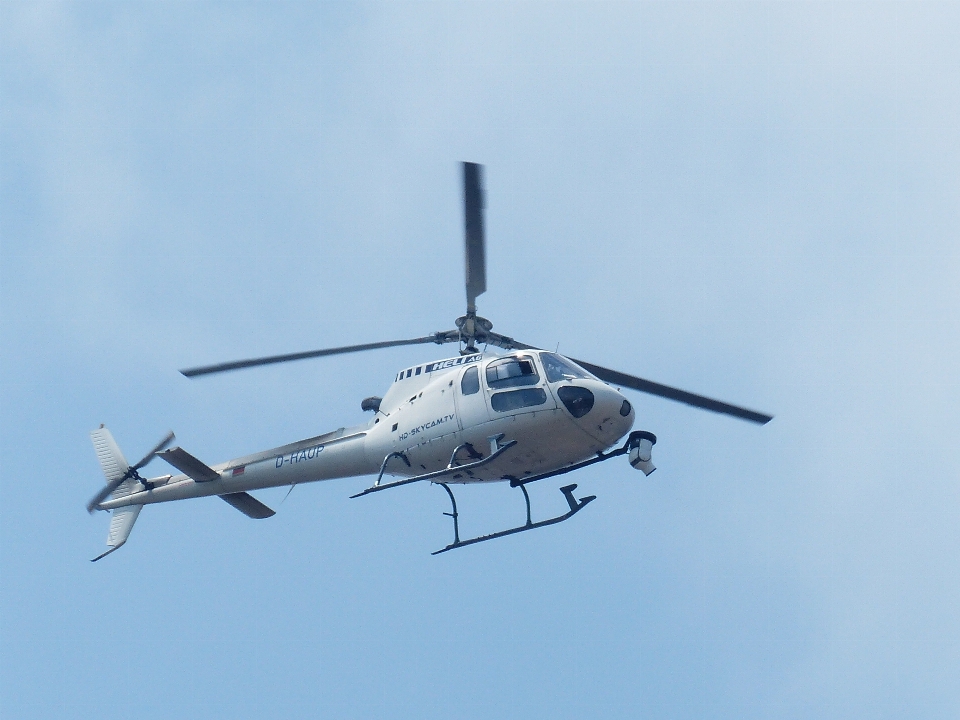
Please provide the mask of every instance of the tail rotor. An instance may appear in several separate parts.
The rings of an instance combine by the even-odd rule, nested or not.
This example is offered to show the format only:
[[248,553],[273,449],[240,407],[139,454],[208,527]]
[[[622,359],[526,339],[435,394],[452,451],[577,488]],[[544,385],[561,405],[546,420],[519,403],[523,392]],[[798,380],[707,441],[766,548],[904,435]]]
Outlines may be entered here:
[[154,459],[158,453],[168,447],[175,439],[174,432],[170,432],[139,461],[132,466],[128,466],[109,432],[103,426],[91,433],[100,462],[108,483],[87,503],[87,510],[92,514],[104,500],[114,492],[127,480],[135,480],[145,485],[147,484],[138,471]]

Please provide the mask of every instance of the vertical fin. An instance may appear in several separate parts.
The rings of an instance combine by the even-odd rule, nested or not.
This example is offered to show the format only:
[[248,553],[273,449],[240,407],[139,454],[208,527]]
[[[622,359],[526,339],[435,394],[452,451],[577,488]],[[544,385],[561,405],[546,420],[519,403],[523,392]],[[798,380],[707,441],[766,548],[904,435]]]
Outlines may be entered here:
[[143,505],[132,505],[119,508],[112,511],[111,521],[107,541],[108,550],[91,561],[94,562],[119,549],[127,540]]
[[114,481],[124,476],[129,468],[128,464],[109,430],[102,425],[97,429],[91,432],[91,438],[107,483]]
[[[110,494],[114,497],[121,497],[132,492],[138,481],[133,478],[123,479],[129,471],[129,466],[109,430],[102,426],[91,432],[91,437],[97,457],[104,474],[107,486],[101,493],[107,492],[111,485],[115,486]],[[107,541],[108,550],[91,561],[96,561],[118,549],[126,542],[143,505],[132,505],[113,509]]]

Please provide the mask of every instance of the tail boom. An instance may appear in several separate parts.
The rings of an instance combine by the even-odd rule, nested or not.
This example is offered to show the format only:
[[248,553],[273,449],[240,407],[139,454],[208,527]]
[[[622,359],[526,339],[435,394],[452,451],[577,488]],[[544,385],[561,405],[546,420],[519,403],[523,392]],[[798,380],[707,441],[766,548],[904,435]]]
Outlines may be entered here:
[[[105,510],[217,495],[221,496],[274,487],[280,487],[317,481],[376,474],[378,468],[371,465],[365,453],[364,431],[357,431],[330,438],[335,432],[208,467],[215,475],[192,469],[190,475],[180,474],[149,479],[149,488],[138,484],[134,492],[123,497],[115,496],[101,503],[99,507]],[[178,453],[169,456],[180,464]]]

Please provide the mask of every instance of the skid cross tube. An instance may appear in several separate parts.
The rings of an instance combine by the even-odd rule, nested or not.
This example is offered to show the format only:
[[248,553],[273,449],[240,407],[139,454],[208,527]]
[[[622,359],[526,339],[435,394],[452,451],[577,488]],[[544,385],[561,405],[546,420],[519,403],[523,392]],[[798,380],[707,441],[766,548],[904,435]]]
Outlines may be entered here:
[[407,467],[411,467],[410,461],[403,452],[391,452],[384,458],[377,478],[374,484],[375,487],[379,486],[387,465],[392,458],[398,457],[404,461]]
[[565,521],[574,515],[597,497],[589,496],[577,500],[572,492],[578,487],[575,483],[560,488],[570,507],[570,511],[562,515],[533,523],[531,521],[529,496],[523,484],[519,485],[525,498],[527,517],[524,525],[498,532],[461,541],[459,537],[458,526],[458,516],[452,491],[444,483],[440,483],[449,494],[453,505],[453,513],[443,513],[453,518],[455,535],[454,542],[447,546],[430,554],[436,555],[465,546],[496,539],[510,535],[531,530]]
[[501,435],[491,439],[491,447],[497,446],[487,457],[465,465],[456,465],[456,455],[469,444],[465,443],[457,447],[452,454],[450,462],[447,467],[441,470],[427,473],[380,485],[379,480],[383,473],[387,463],[391,457],[401,455],[398,453],[392,453],[385,458],[381,468],[381,472],[376,484],[359,493],[352,495],[351,499],[388,489],[426,480],[432,480],[458,472],[466,472],[486,464],[497,458],[507,450],[517,444],[517,440],[512,440],[502,445],[498,445]]

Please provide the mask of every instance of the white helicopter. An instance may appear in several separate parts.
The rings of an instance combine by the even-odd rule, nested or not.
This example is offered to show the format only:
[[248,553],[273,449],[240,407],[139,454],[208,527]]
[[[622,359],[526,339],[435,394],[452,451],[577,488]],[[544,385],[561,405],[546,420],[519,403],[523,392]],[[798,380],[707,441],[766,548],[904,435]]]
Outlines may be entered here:
[[[88,511],[112,511],[106,551],[93,560],[99,560],[125,544],[143,505],[216,495],[251,518],[262,519],[276,514],[248,491],[349,477],[376,475],[376,481],[353,498],[426,480],[440,486],[450,495],[453,541],[435,554],[568,520],[596,497],[574,497],[575,483],[560,488],[571,508],[564,514],[533,523],[526,484],[560,475],[622,455],[648,476],[655,469],[651,455],[657,437],[647,431],[632,431],[635,409],[615,386],[648,393],[763,425],[771,416],[539,349],[492,331],[492,322],[477,315],[476,298],[486,290],[482,165],[463,163],[467,311],[452,330],[412,339],[381,342],[252,359],[183,370],[182,375],[191,377],[295,360],[406,345],[460,343],[460,356],[404,368],[383,397],[365,398],[361,409],[375,413],[371,421],[210,466],[179,447],[168,448],[175,438],[172,431],[137,463],[129,466],[109,431],[102,425],[90,434],[107,483],[87,504]],[[456,500],[450,484],[505,482],[521,489],[526,507],[525,524],[483,536],[460,539]],[[157,456],[168,462],[178,473],[144,479],[139,470]],[[490,345],[503,349],[505,354],[485,352]]]

